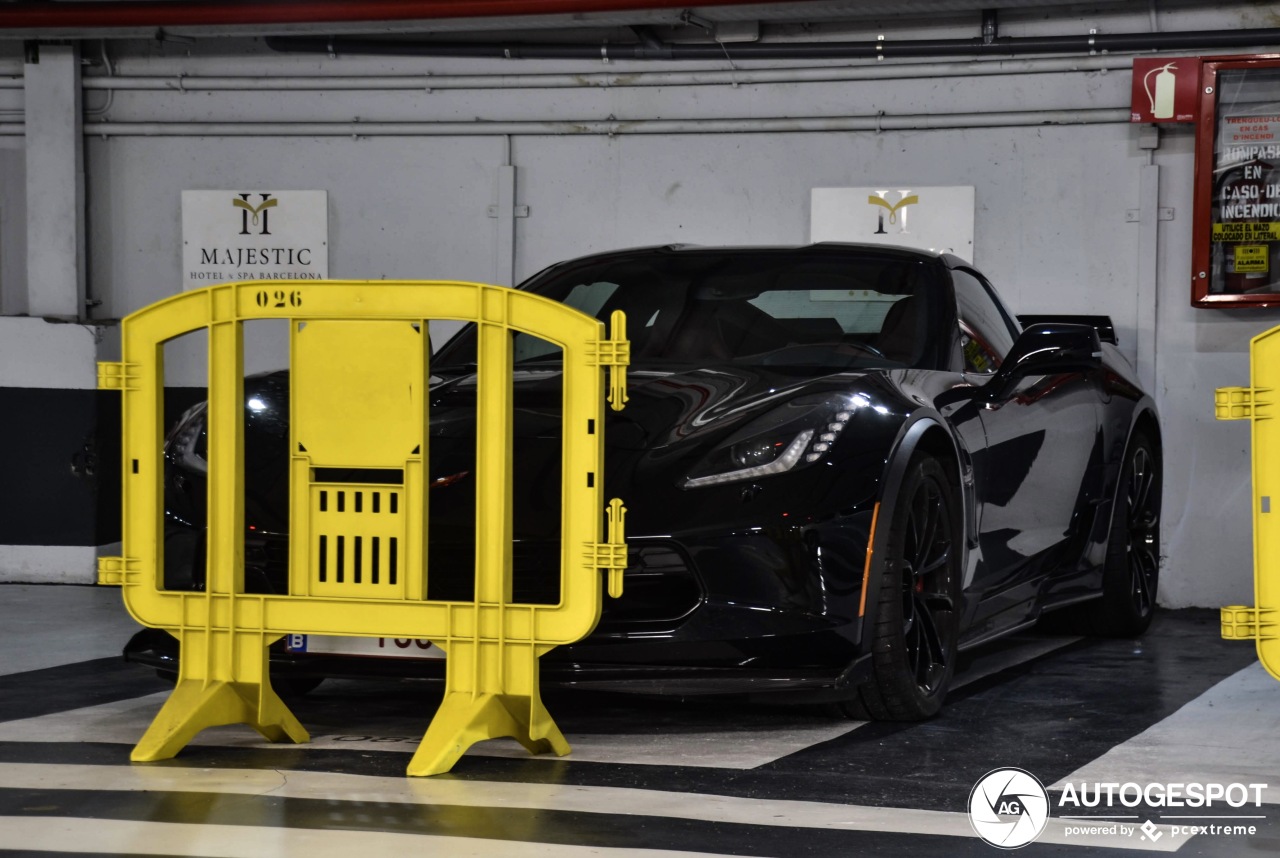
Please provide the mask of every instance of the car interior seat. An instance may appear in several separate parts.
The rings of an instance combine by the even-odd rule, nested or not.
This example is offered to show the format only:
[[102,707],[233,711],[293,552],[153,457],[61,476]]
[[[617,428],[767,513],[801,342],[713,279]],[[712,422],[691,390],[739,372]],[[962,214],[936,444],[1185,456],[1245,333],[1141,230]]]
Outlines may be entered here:
[[921,322],[916,298],[910,295],[896,301],[888,310],[875,343],[875,347],[887,358],[905,365],[913,364],[921,351],[920,332]]

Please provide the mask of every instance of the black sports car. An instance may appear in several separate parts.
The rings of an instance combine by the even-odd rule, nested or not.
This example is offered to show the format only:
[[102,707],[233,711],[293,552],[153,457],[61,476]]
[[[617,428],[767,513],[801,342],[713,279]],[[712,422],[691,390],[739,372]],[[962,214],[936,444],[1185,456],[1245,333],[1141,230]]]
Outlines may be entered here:
[[[622,599],[608,601],[592,636],[543,657],[543,679],[684,692],[786,690],[840,703],[848,714],[886,719],[921,719],[939,710],[961,650],[1033,624],[1046,611],[1071,606],[1076,620],[1094,632],[1134,636],[1151,622],[1158,584],[1161,438],[1156,408],[1117,349],[1106,317],[1042,317],[1023,328],[977,271],[956,257],[878,246],[825,244],[794,248],[653,247],[599,254],[554,265],[520,286],[607,320],[614,309],[625,310],[632,347],[628,407],[607,419],[607,493],[625,499],[630,557]],[[558,562],[560,354],[552,344],[518,333],[515,337],[515,601],[558,602]],[[475,331],[465,327],[432,357],[429,598],[473,598]],[[246,381],[246,582],[251,591],[284,592],[287,551],[288,373],[279,371]],[[173,428],[166,447],[166,588],[203,587],[204,407],[197,405]],[[428,659],[358,659],[340,645],[297,637],[277,647],[272,657],[277,682],[303,684],[334,673],[442,673],[428,642],[363,640],[365,655],[413,653]],[[127,657],[171,672],[178,657],[175,640],[149,629],[129,643]]]

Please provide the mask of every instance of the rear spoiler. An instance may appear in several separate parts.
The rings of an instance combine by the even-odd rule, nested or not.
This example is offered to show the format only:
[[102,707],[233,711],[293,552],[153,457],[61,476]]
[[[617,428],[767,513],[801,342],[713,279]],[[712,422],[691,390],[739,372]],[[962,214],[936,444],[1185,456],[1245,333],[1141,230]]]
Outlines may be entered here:
[[1118,346],[1118,342],[1113,322],[1110,317],[1105,315],[1067,315],[1045,314],[1034,314],[1030,315],[1019,315],[1018,319],[1024,327],[1038,323],[1055,322],[1087,325],[1093,327],[1102,341]]

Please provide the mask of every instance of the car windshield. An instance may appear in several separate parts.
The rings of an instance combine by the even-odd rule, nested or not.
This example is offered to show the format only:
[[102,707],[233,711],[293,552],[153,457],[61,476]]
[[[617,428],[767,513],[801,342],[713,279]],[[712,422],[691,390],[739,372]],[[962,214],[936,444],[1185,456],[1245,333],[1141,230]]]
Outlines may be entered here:
[[[895,367],[934,367],[938,324],[927,297],[932,283],[924,260],[864,252],[826,253],[772,250],[663,250],[596,258],[556,267],[527,283],[524,288],[564,303],[606,322],[614,310],[625,311],[633,365],[670,363],[708,365],[726,363],[835,370]],[[560,359],[555,344],[519,332],[513,345],[516,365]],[[438,369],[474,362],[474,327],[470,327],[451,342],[434,365]]]

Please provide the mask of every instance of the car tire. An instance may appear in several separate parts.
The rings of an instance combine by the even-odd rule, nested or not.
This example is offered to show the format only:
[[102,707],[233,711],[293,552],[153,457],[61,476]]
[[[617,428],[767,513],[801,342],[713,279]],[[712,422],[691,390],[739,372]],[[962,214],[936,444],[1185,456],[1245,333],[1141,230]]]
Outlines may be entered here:
[[911,459],[892,512],[875,611],[868,618],[874,623],[872,647],[873,679],[859,688],[859,697],[842,705],[846,717],[896,721],[918,721],[937,714],[950,686],[956,662],[960,599],[961,546],[958,497],[945,469],[931,455],[921,454]]
[[1137,432],[1131,437],[1121,471],[1115,501],[1113,505],[1103,577],[1103,597],[1090,606],[1088,631],[1105,636],[1128,637],[1142,634],[1150,625],[1154,616],[1158,591],[1160,559],[1159,532],[1162,482],[1161,461],[1157,445],[1143,433]]

